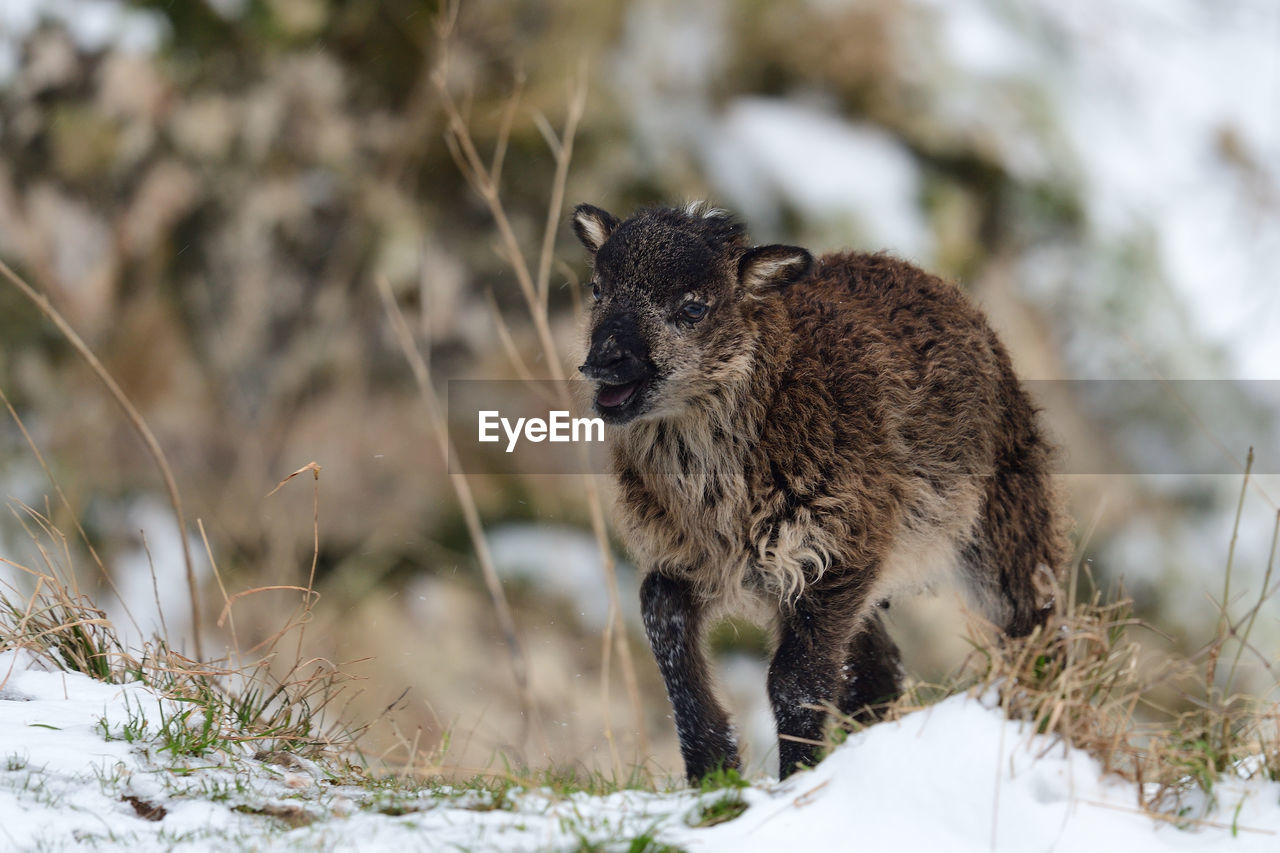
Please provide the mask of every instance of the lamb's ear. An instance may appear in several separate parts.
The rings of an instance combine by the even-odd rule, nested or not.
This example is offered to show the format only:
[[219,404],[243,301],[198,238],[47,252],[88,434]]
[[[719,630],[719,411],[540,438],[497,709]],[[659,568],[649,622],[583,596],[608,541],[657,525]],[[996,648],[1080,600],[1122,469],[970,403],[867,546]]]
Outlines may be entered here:
[[581,243],[594,255],[621,221],[606,211],[588,204],[579,204],[574,210],[572,217],[574,231]]
[[747,292],[789,284],[799,279],[809,271],[813,261],[811,254],[803,248],[783,245],[770,245],[754,248],[745,253],[739,261],[738,270],[739,280]]

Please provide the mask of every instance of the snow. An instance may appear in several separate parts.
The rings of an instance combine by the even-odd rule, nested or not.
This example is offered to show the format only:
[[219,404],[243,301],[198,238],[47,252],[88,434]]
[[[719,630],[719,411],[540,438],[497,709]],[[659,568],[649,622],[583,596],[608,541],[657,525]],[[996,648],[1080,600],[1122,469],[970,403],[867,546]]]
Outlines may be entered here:
[[626,107],[641,145],[635,153],[655,169],[676,162],[683,147],[699,135],[708,131],[710,107],[709,87],[721,70],[727,46],[724,36],[728,22],[724,0],[715,0],[694,4],[665,0],[631,4],[626,14],[621,41],[608,66],[617,101]]
[[[1176,378],[1275,379],[1280,358],[1280,301],[1273,273],[1280,250],[1280,216],[1275,189],[1280,183],[1280,6],[1266,0],[1236,0],[1220,3],[1201,0],[1085,0],[1068,4],[1042,0],[1012,8],[999,0],[915,0],[939,19],[941,42],[977,122],[1000,116],[1004,97],[1000,82],[1033,81],[1048,101],[1050,114],[1066,143],[1067,167],[1080,182],[1091,233],[1089,251],[1095,256],[1124,243],[1152,242],[1159,278],[1169,285],[1173,299],[1185,310],[1197,338],[1221,347],[1227,354],[1226,376],[1184,364]],[[1102,294],[1095,270],[1081,265],[1063,275],[1062,286],[1074,302]],[[1171,330],[1158,324],[1129,331],[1142,347],[1166,343],[1154,338]]]
[[[1280,245],[1280,4],[1267,0],[1083,0],[1072,4],[1051,0],[910,0],[900,11],[906,27],[896,48],[912,65],[900,72],[925,91],[928,120],[943,137],[954,136],[996,154],[1009,173],[1027,182],[1050,181],[1077,189],[1088,221],[1084,238],[1027,248],[1020,278],[1030,290],[1052,280],[1050,311],[1070,313],[1059,324],[1081,326],[1068,355],[1082,376],[1151,378],[1151,364],[1134,365],[1133,350],[1150,355],[1165,378],[1275,379],[1280,357],[1280,291],[1273,278]],[[715,83],[726,59],[724,3],[690,5],[656,0],[630,10],[611,74],[616,95],[631,115],[640,158],[677,174],[686,171],[702,176],[713,195],[743,215],[758,235],[778,232],[783,208],[799,213],[811,234],[830,235],[835,246],[887,248],[927,265],[934,245],[921,200],[919,163],[891,134],[830,107],[808,90],[777,97],[715,97]],[[1142,287],[1143,317],[1110,318],[1113,294]],[[1222,365],[1199,363],[1178,342],[1184,324],[1193,343],[1206,342],[1227,355]],[[809,0],[815,14],[829,14],[849,5],[849,0]],[[1134,269],[1125,259],[1149,249],[1153,268]]]
[[[1071,70],[1072,86],[1061,94],[1065,127],[1076,139],[1089,183],[1090,211],[1099,229],[1122,235],[1144,226],[1155,231],[1161,266],[1207,339],[1229,346],[1237,378],[1274,379],[1280,358],[1280,312],[1272,270],[1280,250],[1280,218],[1268,194],[1280,178],[1278,163],[1276,34],[1280,31],[1280,10],[1247,3],[1234,4],[1235,14],[1221,15],[1201,3],[1108,5],[1112,26],[1100,29],[1087,23],[1088,10],[1076,5],[1060,21],[1084,42],[1087,27],[1088,53],[1077,56]],[[1247,165],[1236,163],[1223,151],[1225,139],[1233,139]]]
[[167,24],[159,13],[129,8],[120,0],[4,0],[0,5],[0,84],[9,81],[17,69],[19,52],[23,41],[44,23],[51,22],[61,25],[81,50],[97,51],[112,47],[133,54],[150,54],[156,50],[167,32]]
[[[936,16],[945,57],[974,125],[992,128],[1006,150],[1019,125],[1006,121],[1007,91],[1034,85],[1050,128],[1029,137],[1048,156],[1047,171],[1077,188],[1087,222],[1084,235],[1033,247],[1019,261],[1018,286],[1050,316],[1069,369],[1080,378],[1267,380],[1280,379],[1280,293],[1275,274],[1280,251],[1280,5],[1268,0],[1151,0],[1005,3],[1001,0],[912,0]],[[1103,548],[1102,565],[1160,587],[1164,619],[1202,636],[1216,616],[1202,605],[1207,594],[1217,596],[1239,489],[1239,477],[1151,477],[1135,485],[1149,493],[1196,495],[1199,507],[1214,506],[1151,534],[1132,523]],[[1259,423],[1241,402],[1211,403],[1209,391],[1250,396],[1249,388],[1221,385],[1191,394],[1186,418],[1166,418],[1186,442],[1157,467],[1142,464],[1149,436],[1137,415],[1115,424],[1116,443],[1139,470],[1158,473],[1242,470],[1245,447],[1259,448],[1253,489],[1244,510],[1232,589],[1251,590],[1235,607],[1254,601],[1266,561],[1279,478],[1255,476],[1274,470],[1275,418]],[[1263,648],[1275,648],[1276,622],[1258,623]],[[999,51],[1011,58],[1003,74],[983,50]],[[953,87],[949,83],[938,96],[949,104]],[[1093,411],[1114,422],[1114,408]],[[1173,400],[1174,389],[1162,387],[1160,395]]]
[[887,132],[871,124],[846,121],[820,106],[773,98],[747,97],[734,99],[726,108],[714,132],[701,139],[708,176],[747,220],[767,228],[775,226],[776,212],[786,204],[820,221],[837,220],[852,226],[868,246],[888,249],[907,257],[924,260],[931,249],[931,239],[919,207],[921,191],[917,167],[908,149]]
[[733,28],[723,1],[695,4],[659,0],[633,5],[627,15],[620,44],[613,58],[611,80],[618,101],[626,105],[638,142],[636,156],[656,168],[679,173],[685,152],[693,155],[717,202],[724,201],[746,220],[758,236],[780,230],[779,212],[789,206],[817,224],[826,224],[839,233],[856,235],[862,246],[887,249],[927,263],[934,245],[920,207],[919,170],[907,149],[889,133],[867,122],[848,122],[826,103],[782,98],[736,97],[720,105],[710,92],[718,74],[722,73],[728,46],[723,34]]
[[[1036,64],[1034,53],[1026,43],[1018,38],[999,20],[996,10],[989,6],[971,6],[961,14],[953,14],[947,18],[947,25],[943,31],[945,49],[952,59],[967,70],[980,76],[1001,76],[1016,73],[1025,73]],[[948,3],[938,3],[933,7],[936,14],[947,16],[948,11],[955,13],[964,7]]]
[[781,849],[795,839],[842,848],[854,836],[860,848],[963,851],[1100,850],[1272,850],[1280,832],[1280,784],[1233,784],[1209,819],[1231,825],[1233,806],[1243,799],[1236,826],[1250,828],[1233,839],[1229,829],[1206,827],[1184,830],[1152,820],[1138,812],[1135,788],[1119,779],[1101,778],[1097,762],[1078,750],[1066,750],[1039,736],[1032,737],[979,702],[959,695],[895,723],[879,725],[852,739],[815,769],[769,792],[751,793],[751,807],[742,817],[715,830],[715,847],[748,851]]
[[[541,523],[510,523],[496,526],[485,533],[496,570],[502,579],[524,581],[570,602],[587,630],[602,631],[608,622],[609,602],[599,544],[591,533],[570,526]],[[635,629],[641,626],[639,610],[639,584],[634,569],[623,560],[615,558],[623,618]]]
[[[170,505],[152,497],[143,496],[125,503],[121,508],[124,518],[120,528],[137,533],[126,549],[112,557],[114,585],[112,593],[101,596],[101,605],[115,627],[119,639],[125,647],[137,646],[153,636],[165,636],[174,640],[174,649],[183,650],[191,633],[189,593],[185,575],[180,572],[163,572],[155,567],[182,566],[184,561],[181,536]],[[192,549],[192,564],[198,584],[202,586],[212,581],[212,569],[202,548],[198,529],[187,530]]]
[[[469,849],[510,850],[576,849],[585,841],[621,849],[642,834],[689,851],[730,849],[746,853],[801,847],[887,849],[1096,851],[1102,849],[1232,851],[1274,850],[1280,830],[1280,784],[1229,779],[1216,785],[1214,805],[1199,804],[1179,827],[1138,812],[1135,787],[1116,778],[1103,778],[1094,759],[1026,731],[977,699],[959,696],[853,736],[823,763],[780,784],[766,778],[741,791],[553,795],[546,790],[515,790],[504,797],[444,787],[414,791],[351,785],[304,759],[256,760],[252,748],[182,760],[167,757],[154,737],[128,743],[118,737],[127,723],[155,719],[167,703],[142,684],[106,685],[76,673],[42,671],[27,653],[0,653],[0,847],[56,849],[89,842],[98,850],[222,849]],[[740,816],[714,826],[694,827],[703,808],[725,798],[740,798],[747,808]],[[158,805],[165,811],[160,820],[146,820],[128,798],[145,810]]]
[[208,0],[210,7],[224,17],[230,19],[234,19],[243,15],[248,4],[248,0]]
[[[692,792],[669,796],[625,792],[596,800],[580,797],[554,801],[546,793],[524,792],[507,809],[483,793],[442,790],[402,795],[327,783],[323,768],[297,758],[288,769],[252,758],[253,749],[180,761],[162,759],[158,741],[105,740],[103,730],[117,733],[141,715],[155,724],[162,707],[173,706],[140,684],[106,685],[77,673],[45,672],[26,653],[0,653],[0,847],[7,849],[59,849],[92,841],[99,850],[240,849],[284,846],[329,849],[397,850],[407,844],[417,849],[491,848],[509,850],[541,850],[552,844],[571,845],[575,831],[597,837],[642,835],[656,820],[675,821],[696,802]],[[127,800],[131,797],[166,810],[161,820],[145,820]],[[288,813],[307,825],[294,828],[264,812]]]

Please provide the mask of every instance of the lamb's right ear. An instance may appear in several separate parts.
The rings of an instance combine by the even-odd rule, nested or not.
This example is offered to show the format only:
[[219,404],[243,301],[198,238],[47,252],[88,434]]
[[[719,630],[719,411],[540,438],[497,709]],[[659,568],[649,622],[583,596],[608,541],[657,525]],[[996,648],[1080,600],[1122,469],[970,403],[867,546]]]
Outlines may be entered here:
[[792,283],[808,272],[813,262],[811,254],[803,248],[781,245],[770,245],[751,249],[741,257],[738,267],[739,280],[747,292],[756,292],[771,286],[780,286]]
[[606,211],[588,204],[580,204],[574,210],[572,217],[574,231],[581,243],[594,255],[621,221]]

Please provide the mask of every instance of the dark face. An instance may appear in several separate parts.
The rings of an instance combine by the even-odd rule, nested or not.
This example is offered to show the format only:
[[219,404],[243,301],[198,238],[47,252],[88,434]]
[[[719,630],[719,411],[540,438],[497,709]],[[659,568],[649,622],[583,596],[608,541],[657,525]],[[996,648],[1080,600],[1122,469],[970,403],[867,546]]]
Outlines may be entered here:
[[[722,214],[695,209],[680,211],[664,208],[644,211],[623,223],[601,210],[581,205],[575,212],[573,225],[583,243],[594,252],[588,357],[579,370],[596,384],[593,408],[607,422],[620,424],[642,417],[673,417],[712,386],[746,374],[750,366],[751,324],[744,320],[745,301],[759,297],[757,269],[747,261],[764,250],[746,250],[741,227]],[[808,252],[787,247],[791,264],[809,266]]]

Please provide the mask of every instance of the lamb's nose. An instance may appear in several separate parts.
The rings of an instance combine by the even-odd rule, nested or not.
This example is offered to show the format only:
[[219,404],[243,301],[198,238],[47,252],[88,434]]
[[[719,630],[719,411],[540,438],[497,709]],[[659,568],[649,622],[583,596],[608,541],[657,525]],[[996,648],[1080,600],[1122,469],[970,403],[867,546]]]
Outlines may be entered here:
[[592,377],[611,372],[627,359],[628,355],[621,350],[615,340],[611,337],[590,352],[586,361],[579,369],[585,375]]
[[585,377],[610,382],[624,382],[634,377],[638,367],[647,362],[649,357],[649,348],[638,326],[635,315],[629,311],[622,311],[607,318],[593,330],[585,363],[580,369]]

